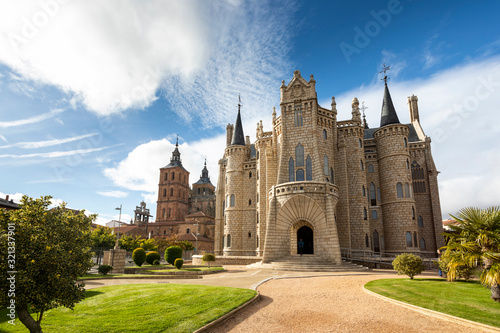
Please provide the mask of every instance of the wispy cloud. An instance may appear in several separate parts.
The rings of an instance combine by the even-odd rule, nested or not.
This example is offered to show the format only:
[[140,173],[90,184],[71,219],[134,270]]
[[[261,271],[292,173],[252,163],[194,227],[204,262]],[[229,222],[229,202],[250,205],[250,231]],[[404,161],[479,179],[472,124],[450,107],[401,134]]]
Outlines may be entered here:
[[16,120],[14,121],[0,122],[0,128],[5,128],[21,126],[29,124],[37,123],[54,117],[55,116],[64,112],[66,110],[62,109],[54,109],[47,113],[40,114],[40,115],[24,119]]
[[100,195],[108,197],[119,198],[124,198],[128,196],[128,193],[126,192],[116,190],[114,191],[98,191],[97,193]]
[[3,135],[0,135],[0,139],[5,142],[9,142],[8,141]]
[[0,146],[0,149],[5,148],[11,148],[15,147],[23,149],[34,149],[47,147],[59,145],[66,143],[77,141],[83,139],[97,135],[99,133],[91,133],[89,134],[81,135],[67,138],[63,139],[56,139],[43,141],[33,142],[21,142],[9,145]]
[[4,154],[0,155],[0,158],[11,158],[15,159],[34,158],[38,157],[43,158],[56,158],[75,155],[83,155],[108,149],[113,147],[109,146],[107,147],[96,148],[84,149],[80,149],[68,151],[59,151],[40,153],[24,154],[20,155],[10,154]]

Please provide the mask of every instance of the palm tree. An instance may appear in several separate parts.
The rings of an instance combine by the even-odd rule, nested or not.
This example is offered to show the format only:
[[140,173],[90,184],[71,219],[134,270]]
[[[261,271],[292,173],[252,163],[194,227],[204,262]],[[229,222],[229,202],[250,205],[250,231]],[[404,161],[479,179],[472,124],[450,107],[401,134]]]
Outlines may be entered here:
[[460,210],[456,216],[451,215],[458,223],[450,227],[453,231],[445,234],[448,238],[448,244],[443,248],[447,250],[444,255],[449,257],[448,270],[448,280],[452,281],[456,279],[458,267],[465,265],[471,267],[482,265],[483,270],[480,276],[481,283],[491,289],[491,298],[495,301],[500,302],[500,206],[483,209],[470,207]]

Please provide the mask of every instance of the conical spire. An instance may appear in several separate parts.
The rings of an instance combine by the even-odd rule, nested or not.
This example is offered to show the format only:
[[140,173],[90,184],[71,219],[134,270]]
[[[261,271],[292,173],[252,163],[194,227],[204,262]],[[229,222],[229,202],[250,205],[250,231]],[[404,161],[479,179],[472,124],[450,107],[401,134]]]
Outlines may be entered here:
[[206,164],[206,159],[205,157],[204,169],[203,167],[201,178],[209,178],[208,174],[208,170]]
[[179,163],[181,162],[180,155],[180,153],[178,149],[178,136],[177,136],[175,149],[174,150],[172,153],[171,162],[172,163],[178,162]]
[[236,121],[234,130],[232,138],[231,145],[245,145],[245,139],[242,127],[241,117],[240,113],[241,103],[241,98],[239,99],[238,110],[237,119]]
[[383,101],[381,116],[381,118],[380,127],[391,124],[396,124],[400,123],[395,109],[392,101],[390,93],[388,88],[387,83],[385,83],[385,87]]

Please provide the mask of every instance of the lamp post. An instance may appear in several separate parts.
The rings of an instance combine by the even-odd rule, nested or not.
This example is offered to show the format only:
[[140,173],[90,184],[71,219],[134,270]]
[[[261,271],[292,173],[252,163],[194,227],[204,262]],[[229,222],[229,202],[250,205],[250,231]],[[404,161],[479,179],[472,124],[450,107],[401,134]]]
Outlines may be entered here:
[[115,246],[115,249],[119,249],[119,241],[118,243],[120,234],[121,216],[122,210],[122,205],[121,203],[119,208],[115,208],[115,210],[119,210],[120,211],[119,216],[119,221],[117,238]]

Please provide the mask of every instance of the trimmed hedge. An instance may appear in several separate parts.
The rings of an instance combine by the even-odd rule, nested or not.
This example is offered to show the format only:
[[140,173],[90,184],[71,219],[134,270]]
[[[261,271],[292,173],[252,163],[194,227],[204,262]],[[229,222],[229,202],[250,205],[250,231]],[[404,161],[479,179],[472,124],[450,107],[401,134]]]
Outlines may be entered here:
[[181,269],[181,268],[183,265],[183,259],[181,258],[177,258],[176,260],[175,258],[174,265],[177,269]]
[[181,247],[177,246],[169,246],[165,251],[165,259],[169,264],[174,265],[175,259],[180,258],[182,258],[182,251]]
[[210,262],[212,262],[216,261],[216,258],[214,254],[209,253],[205,253],[202,258],[203,263],[208,262],[208,266],[210,267]]
[[159,253],[155,251],[151,251],[147,252],[145,261],[149,264],[152,265],[154,265],[154,263],[157,259],[159,261],[161,258]]
[[142,266],[142,265],[145,261],[146,257],[146,253],[144,249],[140,248],[138,248],[133,251],[132,258],[134,262],[137,266]]
[[104,275],[106,275],[114,268],[110,265],[100,265],[98,268],[98,273]]

